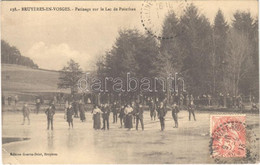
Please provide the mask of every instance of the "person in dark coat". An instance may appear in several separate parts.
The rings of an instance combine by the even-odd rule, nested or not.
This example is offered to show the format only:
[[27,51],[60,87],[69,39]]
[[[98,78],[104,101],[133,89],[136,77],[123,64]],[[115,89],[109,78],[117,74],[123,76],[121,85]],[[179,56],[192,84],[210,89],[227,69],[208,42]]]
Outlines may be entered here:
[[178,117],[179,109],[176,103],[175,102],[172,108],[172,116],[174,120],[175,124],[174,128],[178,128]]
[[158,119],[159,117],[161,127],[161,131],[164,131],[165,127],[165,118],[167,111],[163,103],[164,102],[160,102],[160,104],[157,109],[158,115]]
[[109,122],[110,108],[108,104],[105,104],[102,109],[101,109],[103,113],[102,114],[103,121],[103,125],[102,129],[105,130],[107,125],[107,130],[109,130]]
[[154,120],[157,118],[156,117],[156,105],[152,99],[151,100],[149,104],[149,107],[151,120],[155,119]]
[[53,117],[55,113],[55,110],[51,104],[46,110],[45,113],[47,116],[47,129],[48,131],[50,127],[49,127],[51,124],[51,130],[53,130]]
[[70,129],[70,127],[71,125],[73,129],[73,118],[74,112],[73,108],[71,104],[70,103],[67,109],[66,108],[66,113],[67,121]]
[[35,113],[38,114],[41,106],[41,100],[38,96],[38,98],[36,98],[36,109]]
[[128,128],[129,131],[132,127],[133,128],[132,118],[133,112],[133,108],[128,104],[124,111],[124,112],[126,116],[125,124],[125,128]]
[[7,99],[8,101],[8,105],[10,106],[12,101],[12,97],[10,96],[9,95]]
[[[196,121],[194,109],[195,109],[195,106],[192,100],[193,99],[190,99],[190,103],[188,108],[189,114],[189,122],[191,119],[191,113],[193,115],[194,121]],[[191,94],[191,96],[192,96],[192,95]]]
[[115,102],[112,106],[113,119],[113,123],[117,123],[117,106]]
[[78,116],[79,108],[79,103],[76,101],[74,101],[72,105],[74,112],[74,117],[76,118],[80,117]]
[[242,99],[241,95],[238,95],[237,98],[237,107],[241,109],[242,111],[243,105]]
[[99,106],[95,106],[93,112],[92,110],[93,118],[93,127],[96,131],[97,130],[101,128],[101,122],[100,117],[102,113],[102,111],[97,107]]
[[120,109],[119,115],[120,121],[120,122],[121,127],[119,128],[122,128],[124,120],[125,115],[124,111],[125,107],[123,105]]
[[30,118],[29,117],[30,113],[30,109],[27,104],[28,103],[24,103],[23,110],[22,108],[23,116],[23,121],[22,125],[26,124],[25,123],[25,120],[27,117],[28,121],[28,125],[30,125]]
[[85,107],[82,100],[80,100],[79,105],[80,119],[83,123],[86,119],[85,114]]
[[142,129],[143,130],[144,130],[143,115],[143,108],[141,104],[139,105],[138,103],[135,110],[136,122],[136,130],[138,130],[139,121],[140,121]]

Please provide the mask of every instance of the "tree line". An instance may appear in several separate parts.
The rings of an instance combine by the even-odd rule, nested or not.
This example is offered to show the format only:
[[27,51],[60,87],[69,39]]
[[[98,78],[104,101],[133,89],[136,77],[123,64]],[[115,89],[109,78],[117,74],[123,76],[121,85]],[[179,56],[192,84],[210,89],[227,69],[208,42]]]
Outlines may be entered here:
[[38,65],[33,62],[29,57],[22,56],[19,50],[14,46],[10,46],[9,43],[3,40],[1,40],[1,63],[8,64],[15,64],[20,65],[27,66],[31,68],[38,68]]
[[[128,73],[137,78],[165,77],[176,74],[184,78],[186,91],[195,95],[208,94],[215,96],[220,94],[236,96],[242,94],[247,96],[252,95],[258,98],[259,84],[258,70],[259,66],[258,59],[258,18],[253,18],[250,12],[236,11],[233,15],[232,23],[227,22],[221,9],[217,11],[213,24],[211,24],[206,16],[200,13],[197,7],[193,3],[185,8],[183,14],[178,18],[174,11],[167,15],[163,23],[162,36],[176,36],[172,39],[166,40],[158,40],[147,33],[144,34],[136,29],[125,29],[119,31],[119,36],[110,50],[106,51],[102,58],[97,63],[97,75],[99,78],[112,77],[124,77]],[[136,91],[129,94],[138,95],[141,91]],[[154,93],[147,93],[144,95],[154,95]]]

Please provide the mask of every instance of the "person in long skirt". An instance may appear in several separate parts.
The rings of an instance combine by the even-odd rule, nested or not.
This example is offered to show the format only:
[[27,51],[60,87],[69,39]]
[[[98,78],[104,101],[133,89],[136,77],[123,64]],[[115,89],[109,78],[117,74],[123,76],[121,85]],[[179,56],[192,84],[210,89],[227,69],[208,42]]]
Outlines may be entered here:
[[73,118],[74,112],[73,108],[71,104],[69,104],[69,106],[66,111],[67,113],[66,117],[67,115],[67,121],[69,125],[69,129],[71,125],[73,129]]
[[100,117],[102,113],[102,111],[97,107],[99,106],[95,106],[93,112],[92,110],[93,118],[93,128],[96,130],[101,128],[101,122]]
[[132,117],[133,113],[133,109],[130,105],[126,105],[128,106],[125,108],[126,119],[125,124],[125,128],[128,128],[129,131],[132,127],[133,129]]
[[83,123],[86,119],[85,114],[85,107],[82,100],[80,100],[79,103],[80,119]]

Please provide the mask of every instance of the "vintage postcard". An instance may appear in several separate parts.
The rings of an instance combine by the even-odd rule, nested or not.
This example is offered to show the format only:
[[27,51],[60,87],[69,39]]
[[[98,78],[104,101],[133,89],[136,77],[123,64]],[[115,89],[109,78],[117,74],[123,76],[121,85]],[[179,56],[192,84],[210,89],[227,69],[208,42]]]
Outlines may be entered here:
[[257,0],[181,0],[87,1],[35,1],[1,1],[1,96],[2,164],[9,164],[259,164],[260,143],[259,92],[259,12]]

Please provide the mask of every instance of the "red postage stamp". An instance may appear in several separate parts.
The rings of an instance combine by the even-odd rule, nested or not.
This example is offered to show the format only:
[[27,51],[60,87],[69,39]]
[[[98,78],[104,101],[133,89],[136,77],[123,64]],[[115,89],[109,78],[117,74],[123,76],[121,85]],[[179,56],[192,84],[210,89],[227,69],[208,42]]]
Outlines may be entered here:
[[211,125],[210,129],[211,139],[212,139],[211,146],[211,155],[213,158],[218,157],[245,157],[246,155],[246,124],[245,126],[246,116],[244,115],[212,115],[210,118],[210,125]]

